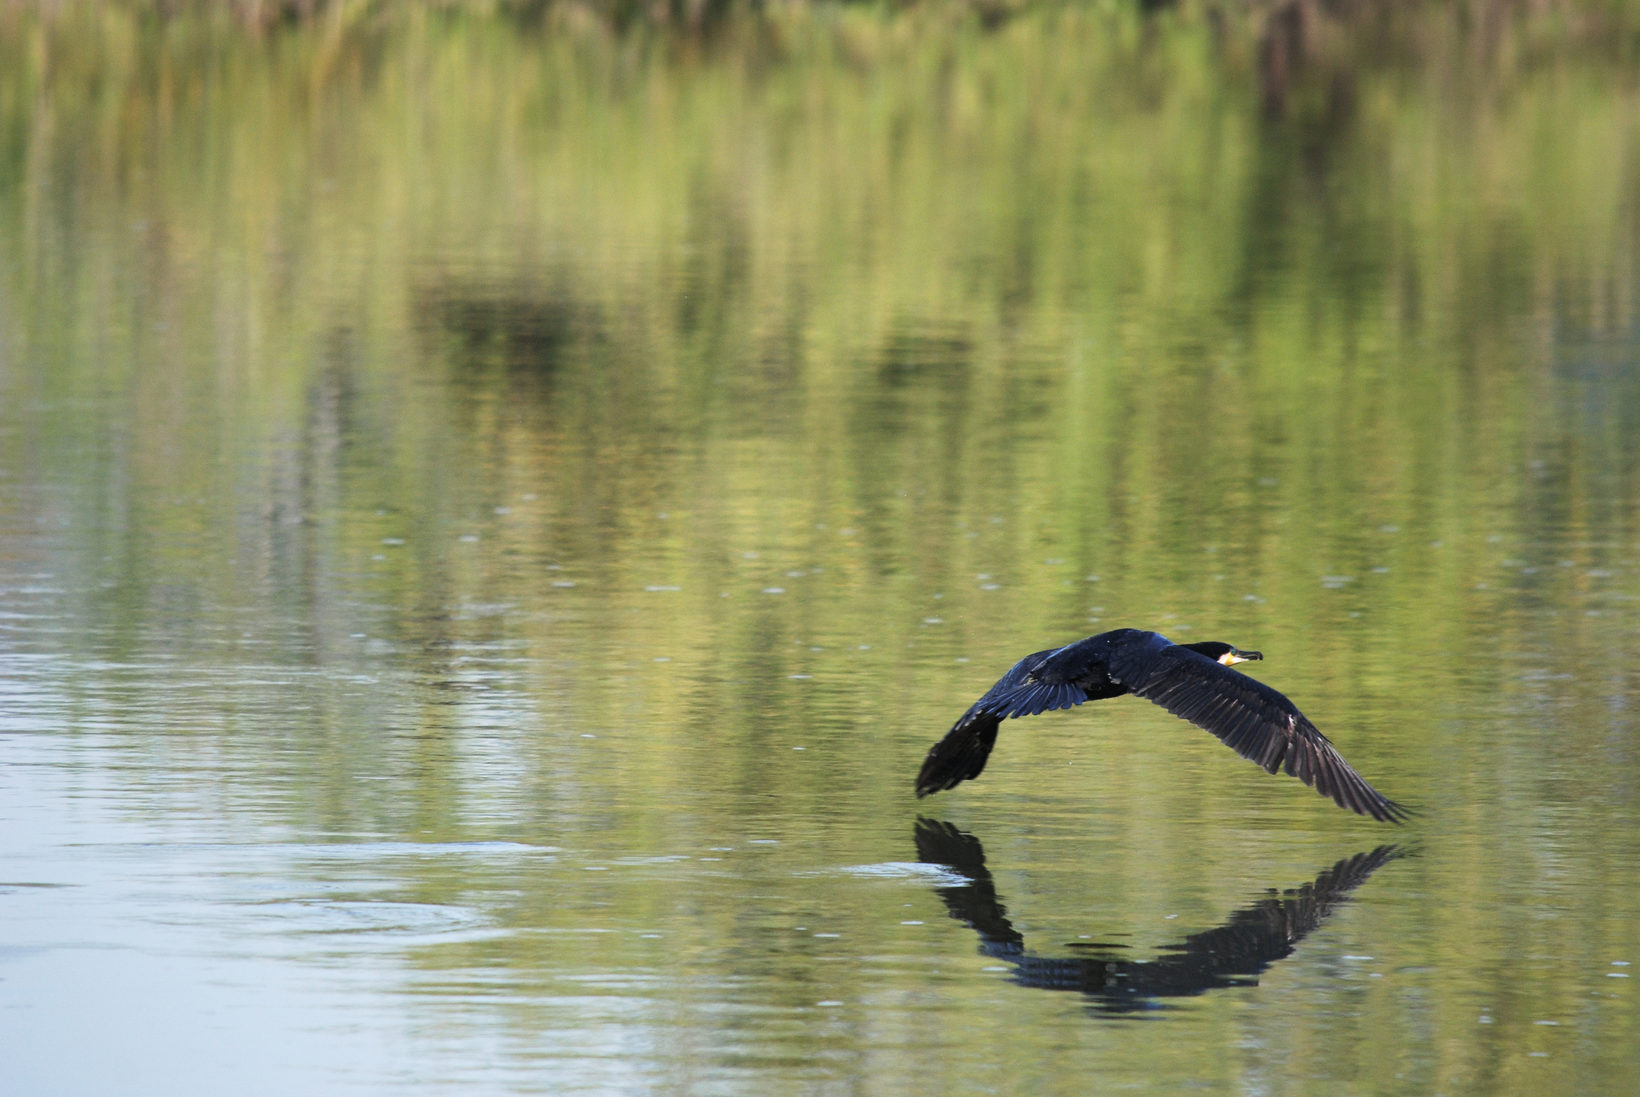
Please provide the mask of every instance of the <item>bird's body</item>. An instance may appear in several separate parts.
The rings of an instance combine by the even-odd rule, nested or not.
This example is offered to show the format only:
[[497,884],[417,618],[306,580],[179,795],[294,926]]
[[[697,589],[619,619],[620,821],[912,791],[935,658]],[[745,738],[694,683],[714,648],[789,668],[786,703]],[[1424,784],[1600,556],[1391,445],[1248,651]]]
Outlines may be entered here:
[[1330,742],[1282,693],[1231,668],[1234,663],[1263,658],[1261,653],[1240,650],[1220,642],[1179,645],[1152,631],[1119,628],[1065,646],[1034,653],[1021,660],[964,714],[942,740],[929,751],[915,784],[918,797],[951,788],[980,774],[994,745],[1000,721],[1131,693],[1154,702],[1215,735],[1242,756],[1256,762],[1271,774],[1283,769],[1343,807],[1382,821],[1400,822],[1407,810],[1379,794],[1351,768]]

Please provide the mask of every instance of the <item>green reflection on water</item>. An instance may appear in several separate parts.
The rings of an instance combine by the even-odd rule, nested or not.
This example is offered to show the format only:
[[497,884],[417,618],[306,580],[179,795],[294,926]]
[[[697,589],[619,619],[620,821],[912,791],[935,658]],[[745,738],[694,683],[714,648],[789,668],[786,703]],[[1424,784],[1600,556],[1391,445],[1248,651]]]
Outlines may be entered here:
[[[269,33],[130,20],[110,8],[90,25],[11,20],[0,29],[0,522],[12,721],[59,737],[81,790],[170,841],[273,843],[246,878],[268,876],[300,939],[384,908],[379,946],[459,1050],[501,1025],[514,1088],[828,1089],[1082,1092],[1093,1073],[1125,1087],[1502,1093],[1575,1080],[1578,1092],[1632,1093],[1639,1071],[1633,994],[1610,963],[1637,958],[1634,615],[1640,498],[1635,263],[1640,86],[1594,50],[1536,64],[1505,47],[1459,66],[1316,64],[1273,118],[1251,46],[1204,21],[1038,12],[990,33],[842,11],[776,47],[734,37],[702,52],[457,16]],[[1261,981],[1170,1013],[1168,1040],[1136,1039],[991,973],[924,877],[886,867],[913,861],[911,779],[925,747],[1019,654],[1120,624],[1263,649],[1258,675],[1292,696],[1381,790],[1424,807],[1417,849]],[[1130,931],[1139,955],[1221,922],[1267,888],[1290,889],[1383,836],[1139,703],[1113,702],[1011,728],[982,781],[931,803],[984,840],[1016,921],[1035,943]],[[343,966],[364,947],[335,933],[318,961]]]

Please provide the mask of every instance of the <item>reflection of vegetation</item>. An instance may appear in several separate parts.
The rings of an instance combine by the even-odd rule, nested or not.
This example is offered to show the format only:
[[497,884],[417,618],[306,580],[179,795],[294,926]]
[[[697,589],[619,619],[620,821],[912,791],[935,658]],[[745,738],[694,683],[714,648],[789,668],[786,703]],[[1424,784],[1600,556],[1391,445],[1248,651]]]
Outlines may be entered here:
[[[927,10],[766,11],[759,19],[816,19],[812,35],[725,37],[705,55],[590,32],[541,36],[512,21],[453,14],[304,22],[263,38],[112,5],[0,21],[0,227],[15,346],[61,348],[62,367],[23,380],[41,399],[119,386],[154,432],[111,454],[104,424],[66,423],[42,443],[68,456],[94,445],[155,497],[197,497],[229,511],[142,509],[119,518],[165,545],[171,525],[236,526],[236,505],[296,523],[342,509],[361,521],[279,529],[280,551],[345,554],[417,529],[462,529],[499,505],[534,582],[580,579],[704,592],[643,642],[679,649],[720,630],[722,588],[791,586],[806,620],[751,599],[780,641],[857,633],[862,619],[971,622],[924,638],[939,653],[1016,645],[1009,621],[1079,636],[1097,617],[1169,628],[1235,616],[1237,638],[1276,650],[1302,648],[1290,622],[1314,621],[1318,665],[1392,607],[1447,603],[1431,628],[1380,647],[1355,688],[1387,692],[1406,658],[1459,649],[1491,602],[1453,599],[1497,558],[1527,558],[1542,523],[1589,532],[1565,550],[1576,568],[1535,574],[1530,591],[1546,601],[1584,571],[1610,572],[1622,539],[1594,535],[1633,513],[1637,394],[1629,371],[1576,366],[1633,321],[1638,93],[1616,32],[1550,64],[1539,14],[1480,20],[1497,49],[1465,50],[1455,11],[1365,16],[1404,48],[1318,90],[1324,109],[1293,93],[1283,121],[1265,116],[1254,53],[1189,4],[1140,30],[1136,14],[1034,6],[1001,29],[910,30]],[[449,560],[431,549],[383,576],[382,603],[426,607]],[[130,361],[98,352],[109,323],[132,328]],[[1565,34],[1627,11],[1581,6]],[[446,406],[412,399],[429,377],[456,394]],[[1346,45],[1313,29],[1312,69]],[[904,606],[911,591],[946,594],[944,606]],[[281,583],[329,574],[280,565]]]
[[[1357,0],[1125,0],[1105,5],[1105,14],[1126,8],[1140,14],[1179,13],[1263,27],[1283,22],[1284,51],[1316,52],[1319,43],[1345,49],[1341,31],[1406,48],[1444,29],[1456,29],[1491,43],[1520,25],[1566,37],[1608,35],[1630,15],[1622,0],[1487,0],[1459,5],[1430,0],[1420,3],[1385,5]],[[805,0],[776,5],[756,0],[425,0],[417,6],[428,12],[460,11],[500,17],[520,26],[589,26],[620,31],[642,26],[688,33],[720,30],[727,24],[769,22],[849,6],[845,0]],[[202,21],[227,17],[246,30],[272,31],[281,27],[321,21],[345,25],[381,20],[410,5],[374,0],[102,0],[99,5],[139,18]],[[885,20],[914,15],[959,21],[971,19],[988,30],[1011,21],[1073,6],[1066,0],[942,0],[936,3],[889,0],[866,6],[873,17]],[[76,4],[48,5],[48,14]]]
[[[814,33],[722,39],[708,55],[455,14],[306,21],[261,38],[202,23],[141,20],[135,3],[0,20],[0,227],[15,346],[64,348],[64,366],[27,381],[45,397],[118,385],[157,434],[115,456],[136,483],[214,499],[284,493],[269,513],[301,517],[339,504],[369,514],[369,537],[387,535],[377,500],[410,489],[417,519],[459,524],[469,512],[426,486],[452,474],[447,452],[501,471],[478,492],[489,505],[533,491],[509,524],[540,559],[592,569],[652,553],[656,584],[713,587],[751,550],[772,574],[824,564],[840,607],[912,573],[916,589],[954,592],[986,573],[1010,612],[974,616],[1079,634],[1090,617],[1190,608],[1193,618],[1247,616],[1247,593],[1286,607],[1247,639],[1279,649],[1278,623],[1422,602],[1487,568],[1473,535],[1512,514],[1518,556],[1541,521],[1596,531],[1633,511],[1636,395],[1629,372],[1570,365],[1634,322],[1636,70],[1621,65],[1623,7],[1429,9],[1359,17],[1403,47],[1339,82],[1320,80],[1321,110],[1294,92],[1284,121],[1264,117],[1254,49],[1188,4],[1139,30],[1138,15],[1034,5],[1001,29],[912,30],[926,10],[764,11],[760,20],[815,19]],[[261,483],[214,486],[259,462],[222,461],[224,450],[259,445],[286,456],[290,437],[314,448]],[[364,411],[340,449],[321,394],[338,389],[354,404],[420,409],[408,418]],[[460,396],[436,413],[402,395],[410,375],[442,377]],[[1613,21],[1583,54],[1547,55],[1533,44]],[[1423,643],[1461,643],[1477,612],[1453,604]],[[129,326],[140,365],[97,352],[108,324]],[[1572,554],[1578,566],[1606,570],[1615,540],[1589,535]],[[45,441],[69,454],[107,431],[76,422]],[[1319,576],[1368,576],[1381,563],[1392,576],[1317,595]],[[1312,29],[1312,69],[1348,44]],[[1106,594],[1064,590],[1092,572],[1120,578]],[[812,527],[852,528],[859,557]],[[140,528],[163,531],[178,515],[134,514]],[[219,346],[184,346],[180,333],[208,328]],[[397,576],[406,590],[439,588],[416,570]],[[233,426],[189,429],[221,413]],[[661,510],[699,522],[656,524]],[[1204,545],[1227,564],[1202,569]]]

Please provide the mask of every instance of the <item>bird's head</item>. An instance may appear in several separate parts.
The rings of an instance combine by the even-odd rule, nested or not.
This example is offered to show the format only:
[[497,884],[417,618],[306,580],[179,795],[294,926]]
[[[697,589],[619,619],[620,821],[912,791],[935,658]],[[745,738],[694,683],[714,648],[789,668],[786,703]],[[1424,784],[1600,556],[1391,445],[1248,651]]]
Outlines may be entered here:
[[1262,653],[1257,651],[1243,650],[1222,642],[1217,641],[1183,645],[1224,665],[1229,666],[1248,661],[1262,660]]

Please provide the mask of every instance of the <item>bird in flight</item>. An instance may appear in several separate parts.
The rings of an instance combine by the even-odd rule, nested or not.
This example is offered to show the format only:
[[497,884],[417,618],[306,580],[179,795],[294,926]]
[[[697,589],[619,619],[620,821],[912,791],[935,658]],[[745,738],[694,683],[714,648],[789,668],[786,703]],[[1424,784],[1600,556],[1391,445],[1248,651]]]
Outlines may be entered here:
[[1345,760],[1328,739],[1283,694],[1231,667],[1264,656],[1217,641],[1178,645],[1153,631],[1118,629],[1024,657],[981,697],[929,751],[915,783],[918,798],[943,790],[980,775],[993,748],[1001,721],[1128,694],[1150,700],[1213,734],[1233,750],[1273,774],[1283,769],[1342,807],[1380,821],[1402,822],[1409,810],[1378,793]]

